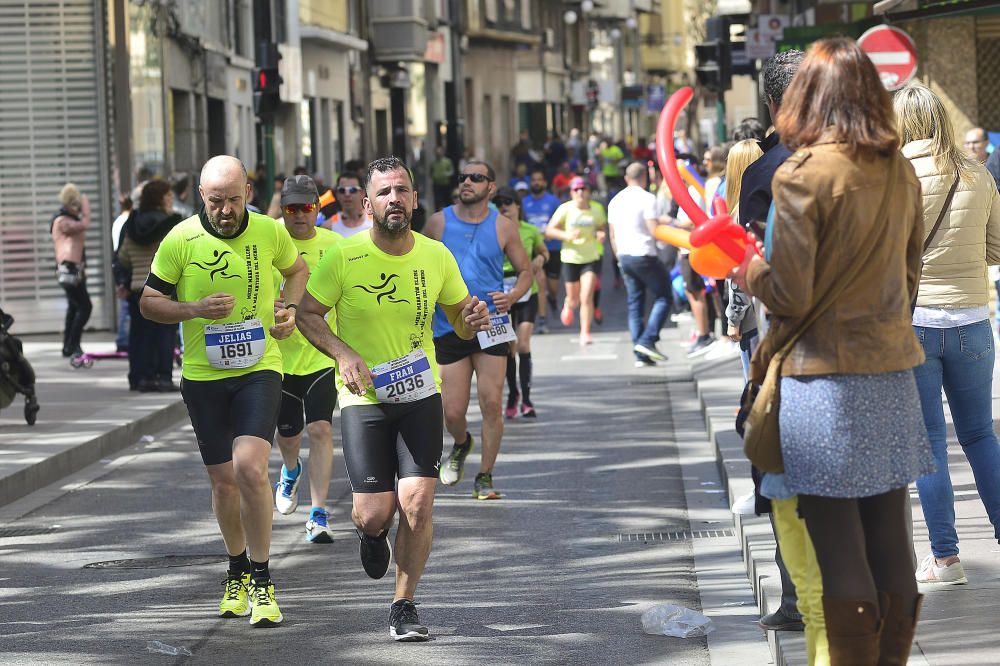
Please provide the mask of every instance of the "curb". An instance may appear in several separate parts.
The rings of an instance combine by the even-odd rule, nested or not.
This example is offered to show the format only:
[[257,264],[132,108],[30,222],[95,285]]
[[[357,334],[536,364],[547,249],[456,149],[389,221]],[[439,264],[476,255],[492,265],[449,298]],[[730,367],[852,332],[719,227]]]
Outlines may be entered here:
[[[708,438],[713,448],[719,473],[730,502],[753,489],[749,462],[743,454],[742,440],[735,431],[734,419],[742,388],[742,373],[736,360],[732,372],[718,372],[725,365],[717,362],[696,364],[692,369],[697,395],[704,416]],[[733,515],[734,523],[740,544],[747,575],[762,616],[779,608],[781,591],[778,571],[774,561],[775,541],[769,519],[765,517]],[[776,666],[808,666],[804,636],[801,632],[767,631],[767,639]]]
[[186,410],[183,400],[178,400],[130,422],[124,423],[106,432],[21,469],[0,480],[0,507],[8,504],[72,474],[96,462],[133,444],[144,435],[158,432],[172,425],[186,416]]

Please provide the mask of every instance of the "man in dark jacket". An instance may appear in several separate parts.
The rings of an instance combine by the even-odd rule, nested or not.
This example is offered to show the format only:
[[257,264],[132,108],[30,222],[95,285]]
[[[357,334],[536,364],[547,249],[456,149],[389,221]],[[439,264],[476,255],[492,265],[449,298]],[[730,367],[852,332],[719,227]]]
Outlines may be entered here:
[[[758,142],[764,154],[750,165],[744,172],[739,197],[739,223],[763,240],[766,222],[772,201],[772,179],[778,167],[791,155],[791,151],[783,144],[776,131]],[[804,56],[803,51],[791,50],[776,55],[767,61],[761,76],[765,98],[773,124],[778,113],[785,91],[792,80]],[[779,570],[782,587],[781,604],[777,610],[761,618],[760,625],[766,630],[803,630],[802,617],[797,608],[797,595],[780,553],[780,548],[776,548],[775,560]],[[758,514],[771,512],[770,502],[758,494],[755,508]],[[752,471],[756,489],[759,488],[761,474],[755,467]]]
[[[739,222],[763,240],[763,231],[772,198],[771,181],[776,170],[791,154],[790,150],[782,144],[777,132],[773,132],[758,143],[764,154],[750,165],[744,173],[739,198]],[[781,104],[784,94],[804,56],[803,51],[791,50],[776,55],[768,60],[761,75],[765,98],[773,124]]]
[[1000,186],[1000,148],[998,148],[987,158],[985,165],[987,169],[993,177],[999,188]]

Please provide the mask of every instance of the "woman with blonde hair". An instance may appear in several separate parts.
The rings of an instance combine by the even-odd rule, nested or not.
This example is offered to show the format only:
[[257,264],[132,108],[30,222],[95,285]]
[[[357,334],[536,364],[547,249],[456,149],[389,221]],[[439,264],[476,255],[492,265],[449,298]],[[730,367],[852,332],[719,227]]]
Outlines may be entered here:
[[912,324],[926,356],[924,363],[914,369],[925,421],[937,469],[916,481],[932,550],[918,566],[917,582],[956,584],[968,582],[960,560],[955,522],[954,495],[948,467],[947,439],[941,389],[947,394],[958,441],[973,470],[976,485],[994,529],[994,536],[1000,540],[1000,445],[993,429],[991,406],[995,353],[990,322],[987,265],[1000,264],[1000,195],[992,177],[983,166],[966,157],[955,143],[951,121],[939,97],[921,84],[909,84],[895,95],[894,108],[904,156],[910,160],[921,182],[923,203],[923,266]]
[[760,157],[763,153],[758,141],[753,139],[746,139],[733,144],[728,154],[725,173],[726,188],[725,197],[730,216],[735,220],[739,220],[738,213],[739,195],[744,171],[752,163]]
[[[746,294],[731,280],[727,280],[729,291],[729,302],[726,308],[727,336],[735,342],[739,343],[744,373],[744,381],[748,379],[750,359],[756,347],[758,339],[757,317],[751,298]],[[734,143],[729,152],[725,173],[725,198],[729,214],[734,220],[738,220],[739,195],[744,171],[753,162],[763,154],[758,142],[752,138]]]
[[89,320],[92,310],[92,304],[87,288],[85,265],[86,261],[85,248],[86,233],[91,223],[91,209],[89,200],[74,183],[66,183],[60,192],[59,198],[61,206],[50,222],[50,233],[53,243],[57,272],[57,279],[66,294],[67,306],[64,327],[62,355],[68,357],[82,355],[81,342],[83,330]]
[[920,598],[911,568],[912,545],[907,520],[909,483],[934,469],[912,369],[924,360],[911,324],[910,304],[918,289],[923,221],[920,186],[912,166],[900,154],[891,101],[871,61],[851,38],[829,38],[814,43],[787,90],[775,125],[785,144],[793,153],[773,175],[774,213],[766,259],[749,250],[733,276],[737,283],[767,306],[772,322],[751,363],[751,382],[762,384],[771,362],[780,376],[780,474],[770,459],[757,457],[768,468],[761,491],[803,518],[822,578],[822,605],[831,665],[906,664],[919,615]]

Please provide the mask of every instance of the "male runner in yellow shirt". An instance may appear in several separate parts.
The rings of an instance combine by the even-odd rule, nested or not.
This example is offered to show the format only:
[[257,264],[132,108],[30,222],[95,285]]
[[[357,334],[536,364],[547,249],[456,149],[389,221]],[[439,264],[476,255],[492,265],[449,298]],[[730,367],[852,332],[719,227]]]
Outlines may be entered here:
[[[278,342],[283,358],[282,396],[277,428],[277,440],[283,463],[275,489],[275,506],[284,516],[293,513],[298,505],[298,488],[302,475],[302,465],[299,456],[303,427],[309,432],[308,478],[312,505],[306,527],[306,540],[313,543],[332,543],[334,534],[329,527],[326,503],[333,458],[332,417],[336,401],[333,360],[315,348],[296,330],[290,337]],[[281,206],[284,224],[299,254],[312,272],[326,251],[343,238],[340,234],[316,226],[319,204],[318,188],[309,176],[297,175],[285,180],[281,193]],[[275,270],[276,285],[281,285],[282,276]],[[332,312],[328,318],[335,331],[335,320]]]
[[[412,232],[410,222],[418,198],[408,169],[398,158],[377,159],[369,165],[365,204],[375,223],[370,233],[353,236],[331,247],[312,276],[303,299],[299,322],[300,330],[311,343],[336,361],[344,456],[353,492],[352,518],[359,531],[361,564],[369,576],[378,580],[386,574],[392,557],[387,537],[398,507],[400,518],[395,540],[397,570],[394,600],[389,613],[390,637],[402,641],[428,641],[429,630],[420,624],[413,599],[430,551],[432,539],[432,508],[443,443],[443,414],[431,324],[435,305],[440,304],[460,336],[466,340],[491,327],[486,304],[470,296],[452,254],[441,243]],[[331,307],[336,309],[338,331],[334,335],[324,318]]]
[[[271,535],[272,503],[267,468],[280,403],[282,363],[276,340],[290,336],[295,327],[295,308],[309,274],[305,263],[297,254],[287,231],[278,221],[246,210],[249,188],[245,166],[232,156],[214,156],[203,167],[199,186],[205,209],[175,226],[163,240],[153,260],[140,303],[142,315],[156,322],[182,325],[185,347],[182,392],[212,487],[213,508],[231,561],[219,612],[222,617],[243,617],[250,613],[252,626],[277,626],[283,619],[276,603],[268,565]],[[276,311],[272,268],[277,268],[285,278],[285,305]]]

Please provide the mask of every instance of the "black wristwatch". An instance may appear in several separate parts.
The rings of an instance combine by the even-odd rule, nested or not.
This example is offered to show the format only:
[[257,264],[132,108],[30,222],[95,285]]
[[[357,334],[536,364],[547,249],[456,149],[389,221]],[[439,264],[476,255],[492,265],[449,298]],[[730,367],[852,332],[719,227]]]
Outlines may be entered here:
[[297,311],[298,307],[298,305],[293,303],[285,305],[285,309],[293,309]]

